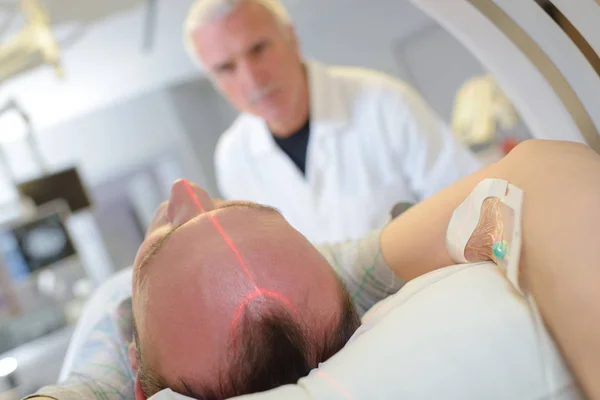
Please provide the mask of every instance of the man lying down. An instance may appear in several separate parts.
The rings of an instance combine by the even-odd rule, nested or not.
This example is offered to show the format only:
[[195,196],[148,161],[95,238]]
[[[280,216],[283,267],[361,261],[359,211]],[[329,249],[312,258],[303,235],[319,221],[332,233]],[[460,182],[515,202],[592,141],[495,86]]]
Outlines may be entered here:
[[[376,302],[397,291],[404,282],[445,266],[456,264],[446,248],[446,232],[454,211],[484,178],[504,179],[524,191],[519,285],[533,295],[547,327],[589,399],[600,398],[600,382],[595,374],[600,370],[600,293],[596,289],[600,274],[595,247],[599,241],[600,157],[584,146],[565,142],[530,141],[518,146],[503,160],[466,178],[402,214],[384,228],[359,241],[315,248],[275,210],[261,205],[241,202],[215,204],[201,188],[186,181],[174,183],[169,201],[159,208],[134,263],[130,303],[135,322],[129,326],[136,332],[128,353],[131,369],[123,364],[120,337],[100,338],[94,346],[101,351],[85,352],[64,386],[43,388],[34,398],[76,399],[87,398],[145,399],[166,388],[197,399],[220,399],[262,391],[297,381],[341,349],[360,325],[359,316]],[[501,259],[494,246],[496,226],[488,222],[477,225],[462,254],[470,262]]]

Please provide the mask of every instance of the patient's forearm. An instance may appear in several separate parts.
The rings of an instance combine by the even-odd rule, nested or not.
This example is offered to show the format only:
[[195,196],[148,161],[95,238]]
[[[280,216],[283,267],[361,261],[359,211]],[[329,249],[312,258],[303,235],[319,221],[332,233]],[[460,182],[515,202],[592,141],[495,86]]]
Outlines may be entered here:
[[600,157],[582,145],[560,142],[536,141],[516,147],[505,159],[466,178],[402,214],[385,229],[381,238],[382,253],[391,268],[404,279],[411,279],[438,268],[454,264],[446,249],[446,232],[453,210],[466,198],[480,181],[486,178],[497,178],[506,180],[524,191],[522,230],[521,272],[538,305],[545,322],[554,336],[589,398],[600,399],[600,296],[598,285],[600,281],[600,265],[597,248],[600,238]]
[[446,250],[446,231],[453,212],[468,196],[478,183],[487,178],[501,178],[503,168],[503,161],[490,166],[471,175],[407,210],[385,227],[381,236],[381,246],[383,257],[395,273],[403,279],[409,280],[439,268],[455,264]]

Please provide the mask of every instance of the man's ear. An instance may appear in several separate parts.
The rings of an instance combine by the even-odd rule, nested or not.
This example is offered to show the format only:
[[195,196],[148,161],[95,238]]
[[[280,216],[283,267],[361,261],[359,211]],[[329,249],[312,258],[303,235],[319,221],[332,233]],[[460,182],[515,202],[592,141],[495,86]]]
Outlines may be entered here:
[[137,355],[137,349],[135,341],[131,342],[128,347],[128,357],[130,365],[136,376],[135,381],[134,387],[135,393],[135,400],[147,400],[147,399],[143,392],[140,381],[139,376],[138,370]]
[[137,376],[136,374],[135,387],[135,399],[138,400],[147,400],[147,399],[142,390],[141,385],[139,378],[139,373]]

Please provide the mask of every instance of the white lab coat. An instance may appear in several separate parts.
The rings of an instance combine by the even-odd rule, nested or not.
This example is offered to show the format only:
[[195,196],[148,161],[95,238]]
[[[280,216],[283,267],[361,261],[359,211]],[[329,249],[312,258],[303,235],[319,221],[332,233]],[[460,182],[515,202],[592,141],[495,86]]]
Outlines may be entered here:
[[425,198],[478,169],[480,165],[473,154],[457,142],[447,127],[415,91],[405,84],[381,73],[357,68],[329,67],[313,62],[307,62],[310,96],[310,136],[308,145],[305,176],[276,144],[264,121],[252,115],[241,114],[219,140],[215,155],[216,178],[222,196],[229,200],[247,200],[277,207],[290,223],[314,243],[355,239],[389,221],[391,208],[398,202],[416,202]]

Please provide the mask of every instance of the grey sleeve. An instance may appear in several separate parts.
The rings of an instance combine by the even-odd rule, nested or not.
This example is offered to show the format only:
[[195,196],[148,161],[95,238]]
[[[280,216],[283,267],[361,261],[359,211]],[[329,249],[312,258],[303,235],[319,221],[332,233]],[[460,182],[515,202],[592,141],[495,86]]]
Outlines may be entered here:
[[359,311],[361,316],[378,302],[395,293],[404,285],[405,281],[399,278],[388,266],[382,256],[380,248],[380,240],[381,228],[358,240],[348,241],[336,244],[320,246],[318,249],[329,262],[350,295]]

